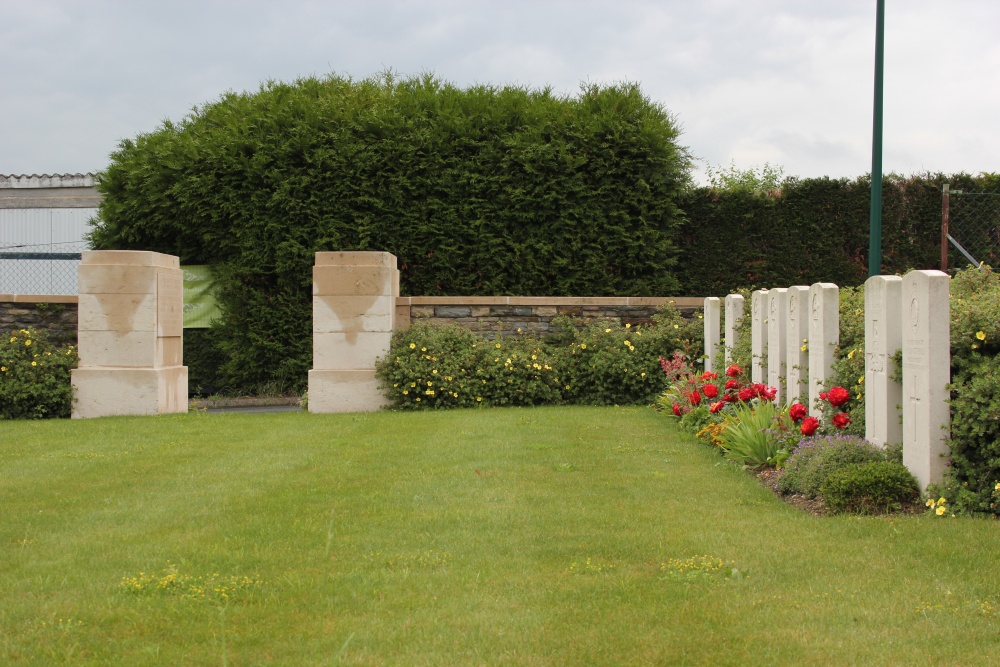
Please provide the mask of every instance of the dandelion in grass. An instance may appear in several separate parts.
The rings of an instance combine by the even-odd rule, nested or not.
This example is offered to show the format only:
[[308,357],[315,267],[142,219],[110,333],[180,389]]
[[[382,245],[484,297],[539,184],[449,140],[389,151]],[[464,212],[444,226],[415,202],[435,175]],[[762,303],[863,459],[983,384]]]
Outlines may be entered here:
[[981,341],[985,341],[986,339],[986,335],[984,331],[978,331],[975,335],[978,340]]

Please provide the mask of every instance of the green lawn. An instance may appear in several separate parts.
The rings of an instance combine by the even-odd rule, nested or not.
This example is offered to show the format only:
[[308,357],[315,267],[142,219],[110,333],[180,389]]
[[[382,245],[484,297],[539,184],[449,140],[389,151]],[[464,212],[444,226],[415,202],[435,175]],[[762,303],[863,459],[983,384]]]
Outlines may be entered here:
[[[1000,662],[1000,523],[924,516],[895,518],[813,517],[783,504],[749,476],[648,408],[536,408],[325,416],[300,413],[253,415],[210,414],[43,422],[0,422],[0,664],[229,665],[699,665],[985,665]],[[684,567],[696,555],[722,559],[723,569]]]

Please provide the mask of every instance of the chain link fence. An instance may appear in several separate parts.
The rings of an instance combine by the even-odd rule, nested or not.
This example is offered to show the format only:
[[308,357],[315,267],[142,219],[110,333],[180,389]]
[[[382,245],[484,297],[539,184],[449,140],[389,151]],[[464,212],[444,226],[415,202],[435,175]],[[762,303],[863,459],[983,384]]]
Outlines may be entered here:
[[18,244],[14,245],[0,244],[0,293],[5,294],[61,295],[77,295],[77,274],[82,252],[88,249],[85,241],[40,244]]
[[1000,193],[963,192],[945,187],[943,192],[942,221],[942,270],[957,269],[970,265],[977,266],[981,263],[1000,269]]

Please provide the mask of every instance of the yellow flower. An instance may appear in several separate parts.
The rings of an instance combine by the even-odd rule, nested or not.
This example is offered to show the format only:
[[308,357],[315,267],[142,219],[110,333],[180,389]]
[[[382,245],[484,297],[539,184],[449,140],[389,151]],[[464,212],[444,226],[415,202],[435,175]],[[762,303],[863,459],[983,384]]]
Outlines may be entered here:
[[971,345],[972,349],[978,349],[978,344],[974,343],[973,342],[972,347]]
[[858,350],[857,349],[853,349],[848,353],[847,358],[852,360]]
[[935,501],[932,499],[928,499],[925,505],[930,508],[934,508],[936,505]]
[[947,501],[947,499],[943,497],[942,497],[938,499],[937,503],[940,505],[945,504]]
[[420,396],[419,398],[418,396],[415,400],[416,402],[420,402],[421,400]]
[[25,346],[30,346],[32,342],[29,338],[25,343]]
[[482,401],[482,397],[478,397],[476,398],[477,402],[481,402]]
[[[0,372],[5,372],[7,371],[7,367],[3,366],[0,366]],[[1000,485],[998,485],[998,488],[1000,488]]]
[[33,361],[31,362],[31,366],[37,366],[37,362]]
[[679,329],[679,325],[675,324],[674,327],[675,329]]
[[588,346],[584,343],[580,345],[581,350],[582,349],[586,349],[587,347]]
[[606,328],[605,331],[605,333],[610,333],[611,331],[611,329],[610,328]]
[[995,490],[1000,491],[1000,483],[997,483],[995,487]]
[[644,372],[643,373],[642,371],[641,376],[643,379],[646,375],[646,373]]
[[522,332],[522,328],[518,327],[517,330],[518,333]]
[[629,340],[625,340],[624,343],[624,345],[629,346],[631,346],[631,344]]
[[977,339],[981,341],[985,341],[986,337],[986,335],[984,331],[978,331],[975,335]]
[[426,352],[427,350],[427,348],[426,347],[422,347],[421,350],[422,352]]
[[536,355],[532,355],[531,358],[532,360],[536,360],[537,358],[537,356]]
[[416,346],[415,343],[410,343],[409,346],[410,349],[415,349]]
[[858,380],[858,384],[863,384],[865,380],[865,376],[863,375],[861,376],[860,376]]
[[402,395],[408,395],[409,391],[404,389],[402,393],[404,394]]
[[495,346],[497,349],[501,348],[501,344],[500,343],[496,343]]
[[947,510],[945,506],[938,506],[936,510],[935,511],[936,515],[941,516],[945,514]]
[[804,344],[800,347],[800,351],[805,352],[808,350],[808,346]]
[[415,388],[416,384],[414,383],[416,382],[410,384],[410,386],[411,388]]
[[631,325],[630,323],[626,323],[625,326],[626,330],[627,329],[631,327]]
[[432,374],[436,374],[439,372],[435,369],[433,369],[432,372]]

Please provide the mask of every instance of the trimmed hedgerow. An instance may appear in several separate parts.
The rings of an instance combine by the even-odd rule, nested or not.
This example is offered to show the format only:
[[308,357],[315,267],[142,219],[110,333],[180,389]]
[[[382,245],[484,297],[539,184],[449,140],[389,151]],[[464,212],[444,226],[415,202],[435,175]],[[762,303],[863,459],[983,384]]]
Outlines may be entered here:
[[390,73],[360,82],[337,76],[267,84],[255,93],[227,93],[183,119],[121,143],[99,181],[102,201],[91,238],[94,248],[151,250],[178,255],[183,263],[212,263],[218,280],[222,319],[218,324],[218,345],[225,358],[219,381],[239,389],[265,383],[303,385],[311,364],[310,325],[311,269],[316,251],[378,250],[398,256],[403,295],[671,295],[680,290],[671,270],[676,252],[672,238],[683,215],[675,202],[687,180],[689,157],[677,142],[678,126],[665,108],[643,96],[636,84],[585,85],[576,97],[561,97],[547,90],[481,85],[462,90],[430,75],[399,79]]

